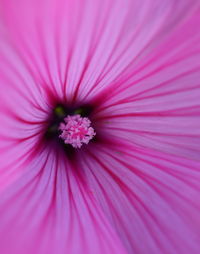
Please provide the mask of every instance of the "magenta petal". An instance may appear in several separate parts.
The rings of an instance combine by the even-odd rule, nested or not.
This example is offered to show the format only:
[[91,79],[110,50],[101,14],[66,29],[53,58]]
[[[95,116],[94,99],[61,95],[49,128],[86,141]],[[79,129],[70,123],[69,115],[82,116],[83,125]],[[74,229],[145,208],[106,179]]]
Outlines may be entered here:
[[[35,81],[28,87],[37,87],[41,90],[45,89],[52,93],[57,97],[62,99],[73,100],[91,100],[95,96],[100,96],[102,91],[106,88],[110,89],[110,85],[133,73],[133,69],[144,63],[143,55],[152,52],[164,38],[195,9],[199,4],[198,0],[184,0],[184,3],[173,0],[166,1],[158,0],[143,0],[143,3],[139,0],[129,1],[97,0],[81,1],[83,0],[46,0],[41,3],[39,0],[21,0],[16,4],[11,0],[2,0],[1,6],[2,26],[4,29],[2,33],[6,44],[2,46],[1,57],[5,57],[10,59],[4,68],[5,69],[17,70],[20,64],[20,75],[25,72],[30,81]],[[9,48],[10,46],[14,53]]]
[[104,212],[126,246],[130,253],[149,254],[149,251],[156,254],[165,253],[198,254],[200,246],[199,242],[200,228],[199,212],[200,206],[199,186],[200,176],[200,162],[180,158],[145,149],[138,149],[124,146],[120,143],[104,148],[100,146],[94,148],[88,152],[88,156],[80,156],[81,165],[84,170],[89,186],[93,189],[93,194],[99,201]]
[[116,81],[116,89],[106,95],[106,99],[95,114],[99,123],[99,128],[106,126],[103,130],[105,136],[109,136],[119,140],[123,139],[135,145],[141,147],[146,147],[183,157],[199,160],[200,148],[200,73],[200,34],[197,24],[200,24],[200,11],[196,11],[193,15],[189,15],[181,24],[169,32],[168,36],[155,48],[152,48],[152,52],[141,59],[127,78]]
[[119,240],[102,213],[100,208],[94,199],[93,195],[77,176],[73,171],[75,170],[60,153],[55,155],[53,151],[43,151],[35,160],[29,163],[29,171],[25,173],[11,186],[3,193],[1,193],[0,204],[0,252],[8,254],[24,254],[28,253],[32,254],[36,253],[40,254],[71,253],[95,253],[99,254],[106,253],[108,254],[113,253],[125,254]]

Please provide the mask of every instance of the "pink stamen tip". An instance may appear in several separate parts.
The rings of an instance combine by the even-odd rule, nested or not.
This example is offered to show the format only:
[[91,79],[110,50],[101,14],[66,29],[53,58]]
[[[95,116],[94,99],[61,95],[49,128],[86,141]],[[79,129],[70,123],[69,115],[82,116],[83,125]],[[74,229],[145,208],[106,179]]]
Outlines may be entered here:
[[79,148],[84,144],[88,144],[89,142],[96,134],[94,131],[94,129],[90,126],[91,122],[87,117],[82,117],[79,114],[75,115],[70,115],[65,118],[64,119],[65,123],[62,122],[59,127],[59,130],[63,131],[59,137],[63,139],[65,144],[70,144],[75,148]]

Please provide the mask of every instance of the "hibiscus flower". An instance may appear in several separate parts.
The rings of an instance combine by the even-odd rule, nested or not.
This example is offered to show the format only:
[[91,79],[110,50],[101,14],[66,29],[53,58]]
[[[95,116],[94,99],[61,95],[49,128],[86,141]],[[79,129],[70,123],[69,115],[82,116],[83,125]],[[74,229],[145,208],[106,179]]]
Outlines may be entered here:
[[0,7],[0,186],[0,254],[200,254],[200,249],[200,31],[200,0],[17,0],[0,0]]

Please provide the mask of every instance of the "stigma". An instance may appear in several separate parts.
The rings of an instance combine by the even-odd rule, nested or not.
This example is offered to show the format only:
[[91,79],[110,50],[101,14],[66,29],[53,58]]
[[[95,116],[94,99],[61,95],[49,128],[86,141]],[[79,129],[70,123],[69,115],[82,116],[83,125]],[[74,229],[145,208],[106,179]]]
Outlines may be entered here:
[[81,117],[81,115],[77,114],[75,115],[68,115],[68,116],[64,118],[64,122],[60,123],[59,129],[62,133],[58,137],[62,138],[65,144],[69,144],[73,146],[75,148],[80,148],[84,144],[88,144],[89,142],[96,134],[94,130],[91,126],[91,121],[86,117]]

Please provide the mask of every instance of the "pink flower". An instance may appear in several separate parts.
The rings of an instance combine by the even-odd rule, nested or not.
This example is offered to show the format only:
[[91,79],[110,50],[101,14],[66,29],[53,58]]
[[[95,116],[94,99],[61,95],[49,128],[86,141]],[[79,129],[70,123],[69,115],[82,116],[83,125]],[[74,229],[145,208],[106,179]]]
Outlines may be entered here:
[[0,5],[0,200],[0,254],[7,254],[200,254],[200,30],[200,0],[17,0],[1,0]]

